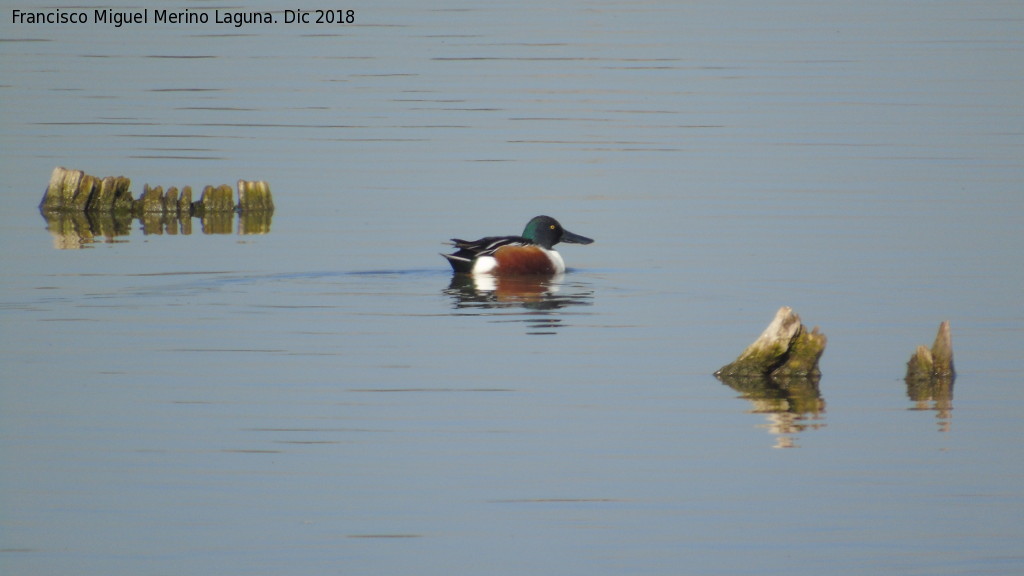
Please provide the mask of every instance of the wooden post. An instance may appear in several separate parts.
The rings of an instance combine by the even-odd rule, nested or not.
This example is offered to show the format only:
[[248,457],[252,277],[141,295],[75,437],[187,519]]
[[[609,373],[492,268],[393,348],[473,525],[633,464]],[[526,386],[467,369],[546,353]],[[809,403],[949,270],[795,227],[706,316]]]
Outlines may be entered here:
[[124,177],[109,177],[101,179],[78,170],[71,170],[61,167],[56,167],[51,174],[50,182],[39,207],[42,213],[67,212],[98,212],[121,209],[125,209],[123,196],[127,194],[129,203],[131,202],[129,188],[130,180]]
[[176,216],[178,215],[178,205],[179,193],[177,187],[172,186],[167,189],[164,195],[163,202],[163,210],[165,214]]
[[61,210],[64,205],[62,194],[63,192],[63,183],[68,170],[62,167],[55,167],[52,172],[49,183],[39,207],[42,212],[53,212]]
[[737,359],[716,372],[716,376],[741,376],[800,377],[821,377],[818,363],[827,343],[826,337],[815,327],[812,331],[808,331],[796,313],[789,307],[783,306],[778,310],[774,319],[754,343],[747,347]]
[[208,186],[204,188],[200,198],[195,207],[195,214],[201,217],[208,213],[219,212],[233,212],[235,207],[233,198],[234,192],[229,185],[222,185],[218,187]]
[[142,195],[135,203],[134,211],[137,215],[150,214],[162,214],[164,211],[163,190],[161,186],[150,188],[147,183],[144,187]]
[[268,183],[264,181],[254,181],[238,180],[237,184],[239,199],[239,203],[238,207],[240,212],[255,211],[267,211],[272,212],[274,208],[272,197]]
[[92,199],[86,209],[91,212],[108,212],[113,211],[114,207],[116,178],[108,176],[102,179],[100,183],[99,189]]
[[931,350],[923,346],[918,346],[915,352],[908,361],[907,368],[906,380],[919,379],[929,379],[937,377],[944,377],[951,378],[955,377],[955,371],[953,363],[953,355],[950,326],[948,321],[943,321],[940,325]]
[[192,190],[190,186],[184,186],[181,191],[178,201],[177,211],[179,215],[183,220],[186,219],[192,215]]

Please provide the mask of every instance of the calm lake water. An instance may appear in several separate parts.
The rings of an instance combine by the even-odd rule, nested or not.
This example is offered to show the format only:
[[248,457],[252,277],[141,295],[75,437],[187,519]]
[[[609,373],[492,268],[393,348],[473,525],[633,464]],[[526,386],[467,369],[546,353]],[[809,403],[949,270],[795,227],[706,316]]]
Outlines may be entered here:
[[[354,9],[354,25],[284,24],[284,5],[253,1],[244,10],[270,9],[279,22],[262,25],[215,24],[208,4],[150,5],[149,24],[16,24],[5,6],[0,31],[2,293],[0,302],[0,572],[6,575],[331,574],[827,574],[1004,575],[1024,573],[1024,4],[1015,1],[866,2],[383,2],[309,7]],[[269,181],[277,208],[266,234],[205,233],[199,220],[162,230],[131,221],[123,234],[91,238],[51,232],[37,207],[55,165],[132,178],[136,198],[143,184],[199,188],[247,179]],[[453,278],[440,253],[447,238],[517,233],[536,214],[549,214],[596,243],[561,248],[570,271],[550,282],[481,287]],[[818,389],[798,399],[781,390],[736,390],[711,376],[752,342],[784,304],[829,337]],[[942,320],[951,321],[957,373],[954,388],[911,398],[903,378],[911,352],[931,343]],[[154,24],[153,8],[210,12],[209,24]],[[55,11],[51,4],[27,2],[19,10]]]

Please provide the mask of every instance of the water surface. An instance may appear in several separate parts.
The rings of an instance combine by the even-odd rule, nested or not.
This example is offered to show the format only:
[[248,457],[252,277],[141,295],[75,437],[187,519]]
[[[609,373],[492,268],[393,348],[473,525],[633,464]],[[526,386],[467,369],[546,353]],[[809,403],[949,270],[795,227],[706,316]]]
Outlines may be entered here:
[[[35,25],[0,24],[3,170],[0,420],[0,570],[5,574],[524,574],[1015,574],[1024,569],[1022,378],[1024,247],[1022,240],[1024,10],[1014,2],[905,2],[652,4],[640,3],[378,3],[356,7],[355,25]],[[277,207],[270,229],[254,234],[155,229],[136,219],[120,234],[89,239],[54,237],[36,209],[54,165],[153,185],[202,187],[244,179],[269,181]],[[558,279],[484,286],[453,277],[440,253],[447,238],[517,233],[536,214],[549,214],[596,243],[561,249],[570,270]],[[817,390],[732,389],[710,375],[753,341],[783,304],[829,336]],[[902,380],[914,347],[930,343],[941,320],[951,321],[958,374],[950,394],[919,398]]]

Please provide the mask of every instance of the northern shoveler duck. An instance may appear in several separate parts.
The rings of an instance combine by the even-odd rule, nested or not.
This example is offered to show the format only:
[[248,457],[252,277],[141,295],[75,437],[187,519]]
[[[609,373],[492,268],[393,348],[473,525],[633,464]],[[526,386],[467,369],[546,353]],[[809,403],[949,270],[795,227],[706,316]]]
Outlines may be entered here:
[[536,216],[528,222],[521,236],[492,236],[473,241],[452,239],[452,243],[458,250],[451,254],[442,254],[450,263],[455,273],[517,275],[550,275],[564,273],[565,265],[561,255],[552,247],[560,242],[582,244],[590,244],[594,240],[565,230],[558,221],[548,216]]

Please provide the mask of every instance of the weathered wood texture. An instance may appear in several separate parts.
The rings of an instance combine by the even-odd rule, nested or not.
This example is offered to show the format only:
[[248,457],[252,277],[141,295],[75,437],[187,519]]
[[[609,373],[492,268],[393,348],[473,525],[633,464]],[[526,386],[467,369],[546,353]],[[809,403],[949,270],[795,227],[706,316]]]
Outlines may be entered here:
[[940,325],[931,349],[919,345],[908,362],[906,381],[937,378],[955,378],[955,372],[953,360],[953,352],[950,326],[948,321],[943,321]]
[[239,210],[243,212],[250,211],[271,212],[275,209],[269,186],[265,181],[254,181],[238,180],[237,187],[239,198]]
[[828,340],[816,327],[810,331],[802,324],[800,318],[791,308],[784,306],[779,309],[774,319],[759,337],[733,362],[723,367],[715,373],[717,377],[730,376],[734,377],[765,376],[776,378],[808,377],[815,378],[820,377],[819,360],[825,349]]
[[269,185],[262,181],[238,180],[238,203],[234,198],[234,191],[228,184],[217,187],[206,186],[199,201],[192,202],[192,189],[187,186],[179,190],[173,186],[165,192],[161,186],[151,187],[145,184],[140,199],[134,200],[130,191],[131,179],[122,176],[99,178],[80,171],[57,167],[52,172],[49,184],[39,207],[43,213],[129,213],[137,217],[154,214],[166,214],[184,218],[191,216],[201,217],[213,212],[273,212],[274,206]]

